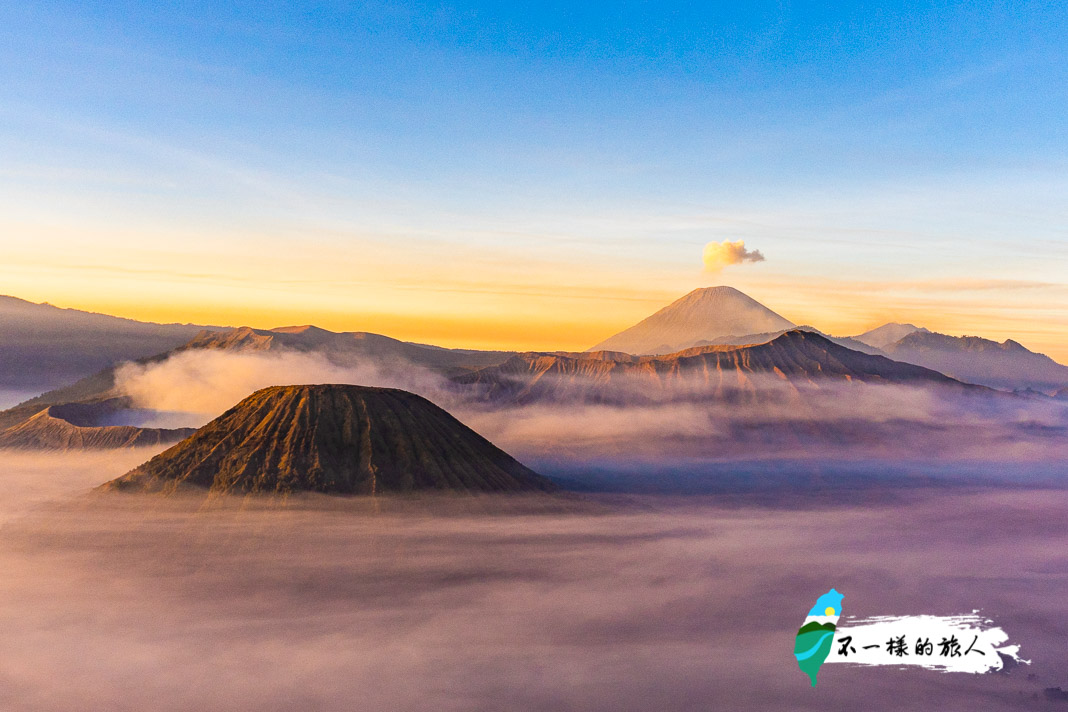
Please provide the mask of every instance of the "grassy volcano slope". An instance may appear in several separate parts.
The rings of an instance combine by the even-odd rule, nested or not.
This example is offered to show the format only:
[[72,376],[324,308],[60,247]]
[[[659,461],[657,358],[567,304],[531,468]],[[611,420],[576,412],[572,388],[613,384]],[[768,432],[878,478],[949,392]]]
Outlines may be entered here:
[[345,385],[276,386],[257,391],[184,441],[107,485],[103,488],[171,491],[185,484],[218,492],[277,492],[308,491],[361,494],[423,490],[480,491],[549,491],[554,486],[423,397],[400,390]]

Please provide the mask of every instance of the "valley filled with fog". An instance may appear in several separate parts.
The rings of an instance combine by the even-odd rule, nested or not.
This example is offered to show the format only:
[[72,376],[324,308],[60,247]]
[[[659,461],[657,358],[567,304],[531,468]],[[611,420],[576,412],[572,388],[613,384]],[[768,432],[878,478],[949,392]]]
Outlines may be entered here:
[[[758,494],[486,496],[191,498],[92,493],[90,489],[148,458],[152,451],[6,456],[0,479],[0,613],[5,633],[0,639],[0,705],[6,709],[218,710],[452,710],[543,709],[624,710],[788,707],[819,710],[894,709],[1031,709],[1068,683],[1061,663],[1068,615],[1061,592],[1068,583],[1068,491],[1018,488],[841,486],[808,482],[803,490],[773,487]],[[918,670],[826,666],[814,690],[792,660],[793,638],[814,597],[832,586],[845,594],[845,615],[952,614],[979,608],[1007,631],[1031,664],[977,677]]]

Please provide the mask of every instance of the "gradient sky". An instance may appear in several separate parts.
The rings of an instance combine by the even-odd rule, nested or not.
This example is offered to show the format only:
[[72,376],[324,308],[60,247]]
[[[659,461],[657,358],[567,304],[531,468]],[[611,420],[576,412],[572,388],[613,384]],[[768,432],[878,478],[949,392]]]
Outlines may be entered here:
[[[446,345],[584,349],[697,286],[733,284],[793,321],[840,334],[856,333],[890,320],[909,321],[949,333],[1011,338],[1068,362],[1068,12],[1062,3],[835,3],[832,10],[796,3],[362,3],[292,3],[270,10],[261,3],[0,3],[0,293],[149,320],[271,326],[310,322],[338,330],[368,330]],[[706,275],[700,260],[705,242],[740,239],[767,258]]]

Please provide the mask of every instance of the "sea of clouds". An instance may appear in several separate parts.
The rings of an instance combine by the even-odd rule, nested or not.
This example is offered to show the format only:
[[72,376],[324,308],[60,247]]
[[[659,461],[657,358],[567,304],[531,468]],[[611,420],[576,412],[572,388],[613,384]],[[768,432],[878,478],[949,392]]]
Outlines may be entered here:
[[[425,396],[498,445],[522,459],[566,464],[613,461],[620,465],[689,463],[694,460],[814,458],[831,460],[1053,462],[1068,457],[1068,403],[930,385],[891,385],[818,381],[791,383],[772,376],[749,375],[742,389],[711,401],[703,396],[709,386],[698,376],[681,379],[659,389],[639,378],[617,379],[608,390],[592,378],[585,389],[581,377],[569,378],[565,392],[576,396],[529,403],[488,402],[478,387],[461,387],[438,374],[410,363],[369,361],[339,364],[319,354],[291,352],[234,352],[204,350],[180,352],[156,364],[126,364],[117,373],[118,388],[149,414],[140,423],[158,427],[201,426],[261,387],[306,383],[345,383],[402,388]],[[590,402],[581,396],[594,389],[602,402]]]
[[[99,456],[43,454],[5,460],[0,475],[0,709],[48,712],[92,709],[177,711],[194,710],[583,710],[611,712],[728,709],[856,710],[879,709],[1022,710],[1056,702],[1058,688],[1068,689],[1062,654],[1068,634],[1068,493],[1048,490],[933,490],[791,493],[760,501],[740,497],[334,498],[188,500],[90,492],[90,488],[125,471],[149,453],[130,451]],[[979,608],[1005,630],[1033,665],[984,676],[828,664],[814,690],[792,657],[794,636],[815,598],[832,586],[843,593],[846,616],[952,614]]]

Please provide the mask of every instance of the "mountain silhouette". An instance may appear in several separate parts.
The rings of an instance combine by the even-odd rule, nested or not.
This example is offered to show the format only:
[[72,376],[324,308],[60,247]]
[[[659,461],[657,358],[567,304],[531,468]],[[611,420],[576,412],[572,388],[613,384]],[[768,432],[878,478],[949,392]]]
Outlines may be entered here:
[[853,337],[853,339],[878,349],[884,349],[888,346],[915,332],[930,333],[926,328],[918,327],[912,324],[891,322]]
[[218,328],[187,324],[164,324],[150,323],[79,310],[59,308],[46,303],[40,304],[9,296],[0,297],[0,388],[41,392],[68,384],[119,361],[142,358],[179,346],[205,329]]
[[963,381],[1006,390],[1032,389],[1045,393],[1051,393],[1068,386],[1068,367],[1058,363],[1044,354],[1033,352],[1012,339],[1000,342],[974,336],[956,337],[933,332],[915,331],[882,349],[894,359],[934,369]]

